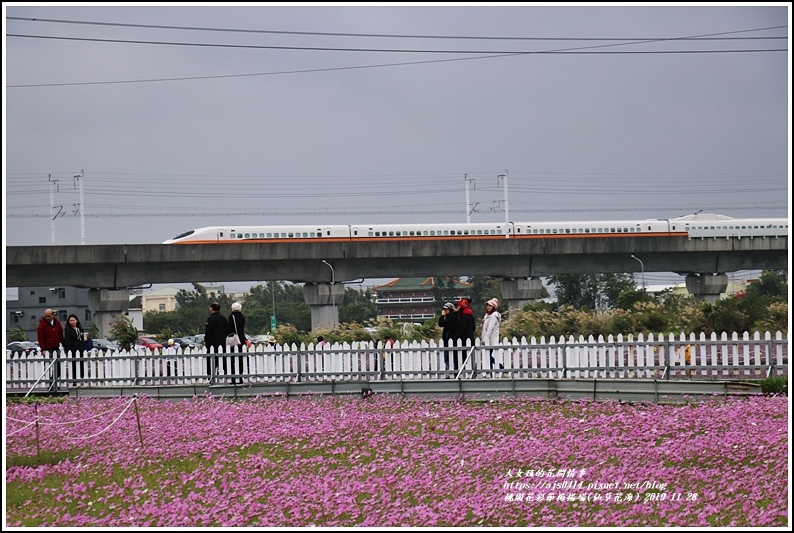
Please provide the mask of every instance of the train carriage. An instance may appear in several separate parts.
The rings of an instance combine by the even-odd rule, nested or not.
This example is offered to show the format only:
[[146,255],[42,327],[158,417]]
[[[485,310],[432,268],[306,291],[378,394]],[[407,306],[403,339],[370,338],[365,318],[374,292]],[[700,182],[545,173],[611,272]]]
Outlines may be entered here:
[[262,226],[216,226],[200,228],[186,232],[164,242],[164,244],[199,244],[362,241],[410,240],[453,240],[527,238],[565,238],[598,237],[602,238],[635,237],[740,238],[765,238],[788,237],[788,219],[776,218],[738,219],[705,212],[667,220],[660,219],[634,220],[484,223],[440,223],[406,224]]

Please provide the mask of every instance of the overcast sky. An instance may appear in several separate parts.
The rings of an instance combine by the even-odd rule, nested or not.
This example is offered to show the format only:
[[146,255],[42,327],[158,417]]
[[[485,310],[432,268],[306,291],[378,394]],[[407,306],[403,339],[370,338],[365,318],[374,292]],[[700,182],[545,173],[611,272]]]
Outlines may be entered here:
[[5,3],[4,10],[4,239],[6,246],[51,244],[53,215],[55,244],[81,244],[79,182],[83,185],[84,232],[86,244],[159,243],[188,229],[211,225],[454,222],[503,220],[506,182],[510,220],[562,220],[670,218],[701,210],[737,217],[789,217],[790,135],[789,9],[787,4],[701,7],[472,6],[317,6],[60,7]]

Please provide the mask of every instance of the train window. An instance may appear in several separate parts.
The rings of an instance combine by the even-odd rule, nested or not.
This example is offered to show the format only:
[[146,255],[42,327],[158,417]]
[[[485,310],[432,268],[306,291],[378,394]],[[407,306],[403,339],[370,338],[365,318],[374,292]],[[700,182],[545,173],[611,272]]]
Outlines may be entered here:
[[250,234],[249,233],[245,233],[245,238],[250,238]]
[[426,230],[425,230],[421,233],[425,236],[429,235],[429,232]]
[[557,229],[555,227],[553,230],[552,228],[552,233],[555,234],[557,233]]
[[394,236],[394,232],[393,231],[389,231],[391,232],[388,232],[389,236]]
[[469,235],[469,230],[463,230],[463,235]]
[[570,232],[571,232],[569,228],[566,228],[565,231],[566,234],[570,234]]

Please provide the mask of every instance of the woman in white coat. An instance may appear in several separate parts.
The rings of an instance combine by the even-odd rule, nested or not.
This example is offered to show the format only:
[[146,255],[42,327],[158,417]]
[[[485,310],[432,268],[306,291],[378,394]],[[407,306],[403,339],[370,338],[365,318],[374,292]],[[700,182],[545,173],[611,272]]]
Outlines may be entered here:
[[[486,303],[486,313],[482,322],[482,326],[481,341],[484,346],[491,346],[498,345],[500,341],[499,337],[501,316],[498,310],[499,302],[497,298],[493,298]],[[493,349],[490,349],[490,355],[491,369],[495,368],[495,360],[493,356]],[[502,363],[498,367],[503,368]]]

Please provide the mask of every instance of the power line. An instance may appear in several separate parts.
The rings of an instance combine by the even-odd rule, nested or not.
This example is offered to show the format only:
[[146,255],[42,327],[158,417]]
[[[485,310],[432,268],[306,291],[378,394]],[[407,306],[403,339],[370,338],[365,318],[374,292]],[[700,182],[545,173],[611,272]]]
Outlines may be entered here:
[[613,51],[595,50],[609,47],[692,40],[728,34],[781,28],[779,27],[764,28],[681,37],[645,39],[600,45],[584,46],[553,50],[507,52],[436,50],[373,49],[357,48],[301,47],[200,43],[178,43],[174,42],[66,37],[35,35],[7,34],[7,37],[17,37],[130,44],[212,47],[243,49],[266,49],[316,51],[414,53],[475,54],[487,54],[474,57],[457,58],[339,67],[225,75],[200,76],[89,82],[5,85],[9,88],[29,88],[140,83],[185,81],[313,73],[391,67],[464,61],[533,55],[640,54],[698,54],[733,53],[787,52],[787,48],[777,49],[694,50],[644,51]]
[[[312,36],[357,37],[388,38],[427,39],[462,40],[501,40],[534,41],[632,41],[649,38],[610,38],[556,37],[517,37],[495,36],[454,36],[432,35],[389,34],[289,31],[279,30],[264,30],[229,28],[139,24],[36,18],[7,16],[6,20],[21,20],[19,21],[120,27],[177,30],[238,33],[291,35]],[[719,35],[725,35],[763,31],[786,28],[788,26],[774,26],[769,27],[718,33],[702,36],[672,38],[678,40],[739,40],[786,39],[786,36],[750,37],[713,37]],[[658,37],[651,40],[667,40],[672,39]]]
[[[19,34],[7,33],[6,37],[30,38],[37,39],[124,44],[140,44],[174,46],[247,49],[350,52],[403,53],[442,54],[503,54],[507,55],[556,54],[658,54],[707,53],[771,52],[787,51],[787,48],[771,49],[699,50],[635,51],[596,51],[580,49],[537,51],[483,50],[457,50],[435,49],[430,50],[414,49],[362,48],[351,48],[308,46],[289,46],[213,43],[196,43],[165,41],[79,37],[67,37],[43,35]],[[623,46],[627,44],[642,44],[686,40],[682,39],[672,39],[632,41],[599,46]]]

